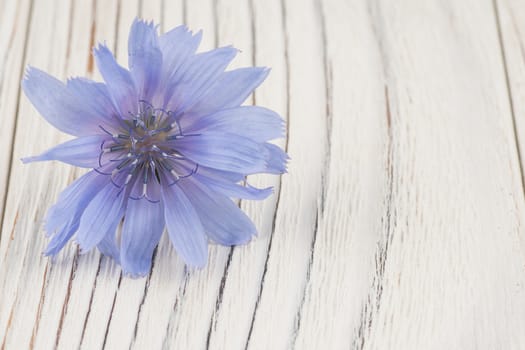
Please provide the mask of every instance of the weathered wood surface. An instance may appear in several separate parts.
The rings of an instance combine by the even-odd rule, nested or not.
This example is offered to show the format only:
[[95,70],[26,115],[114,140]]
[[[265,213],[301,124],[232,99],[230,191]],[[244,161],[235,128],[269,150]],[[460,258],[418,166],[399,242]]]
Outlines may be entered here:
[[[525,3],[520,0],[467,0],[463,1],[271,0],[130,0],[0,0],[0,206],[2,214],[0,245],[0,347],[7,349],[129,349],[525,349],[525,203],[523,173],[525,150]],[[74,75],[98,77],[89,50],[101,40],[116,50],[120,62],[126,62],[128,28],[136,15],[157,21],[162,32],[182,22],[205,32],[202,50],[230,43],[243,50],[233,65],[261,65],[273,67],[271,76],[249,101],[275,109],[288,120],[288,139],[281,142],[292,158],[287,176],[259,176],[251,180],[257,184],[276,186],[276,195],[263,202],[240,202],[260,230],[260,237],[248,246],[230,248],[211,246],[206,270],[187,271],[165,238],[161,241],[150,276],[138,280],[121,276],[119,267],[96,251],[82,256],[72,243],[53,261],[41,255],[46,240],[40,224],[46,209],[55,201],[59,192],[80,173],[71,167],[54,163],[23,166],[18,158],[37,153],[66,138],[40,118],[20,91],[19,82],[28,63],[63,78]]]

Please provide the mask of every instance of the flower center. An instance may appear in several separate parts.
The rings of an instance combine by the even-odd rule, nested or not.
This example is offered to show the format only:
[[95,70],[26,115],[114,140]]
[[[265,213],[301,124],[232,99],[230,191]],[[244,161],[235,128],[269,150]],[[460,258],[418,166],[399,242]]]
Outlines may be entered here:
[[158,202],[160,198],[160,184],[170,186],[182,179],[194,175],[198,169],[198,164],[188,159],[175,149],[176,140],[195,135],[184,135],[177,118],[170,112],[154,108],[146,102],[141,102],[139,112],[129,120],[119,119],[119,131],[112,133],[101,127],[110,137],[101,144],[101,151],[99,157],[99,168],[95,169],[99,173],[110,176],[114,185],[129,192],[129,197],[133,199],[145,198],[153,202]]

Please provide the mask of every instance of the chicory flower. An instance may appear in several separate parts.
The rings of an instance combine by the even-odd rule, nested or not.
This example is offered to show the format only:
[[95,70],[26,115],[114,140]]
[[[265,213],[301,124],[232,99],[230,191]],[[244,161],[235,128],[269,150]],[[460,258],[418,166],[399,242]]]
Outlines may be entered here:
[[52,125],[75,138],[34,157],[23,158],[24,162],[56,160],[91,170],[68,186],[60,195],[56,204],[48,210],[44,227],[51,240],[44,254],[56,255],[72,237],[84,252],[96,248],[120,263],[124,272],[133,276],[142,276],[149,272],[153,253],[165,228],[176,251],[188,266],[201,267],[206,265],[208,241],[229,246],[247,243],[257,231],[250,219],[241,211],[232,198],[261,200],[273,193],[271,188],[258,189],[243,183],[247,175],[259,173],[283,174],[286,170],[287,154],[268,140],[284,137],[284,122],[278,114],[261,106],[240,106],[269,73],[267,68],[244,68],[226,71],[227,67],[237,53],[234,47],[224,47],[197,54],[202,32],[194,34],[182,25],[160,36],[154,23],[134,20],[129,37],[129,70],[119,65],[106,45],[96,47],[93,53],[104,83],[81,78],[71,78],[65,84],[36,68],[28,68],[21,87],[39,113]]

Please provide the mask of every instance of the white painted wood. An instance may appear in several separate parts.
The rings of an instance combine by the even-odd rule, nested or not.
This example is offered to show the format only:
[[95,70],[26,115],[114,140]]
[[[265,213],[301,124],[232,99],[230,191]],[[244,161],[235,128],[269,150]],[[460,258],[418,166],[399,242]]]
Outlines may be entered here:
[[[517,0],[449,1],[237,0],[56,0],[51,7],[45,0],[0,1],[0,99],[0,206],[3,217],[0,240],[0,348],[11,349],[203,349],[525,349],[525,208],[522,167],[525,150],[525,3]],[[247,180],[258,186],[275,186],[275,194],[264,202],[239,202],[260,230],[260,237],[245,247],[210,246],[208,267],[200,271],[188,271],[163,236],[149,277],[136,280],[121,276],[119,267],[96,251],[81,256],[72,243],[52,261],[40,255],[46,243],[41,226],[42,217],[64,187],[80,174],[79,170],[58,163],[22,165],[18,158],[39,152],[67,138],[45,123],[20,92],[19,83],[25,63],[37,66],[63,79],[72,75],[99,77],[90,54],[92,46],[101,41],[116,50],[119,61],[126,65],[129,26],[137,15],[156,21],[163,32],[181,23],[204,31],[202,51],[230,43],[242,50],[231,67],[253,65],[272,66],[272,74],[248,102],[273,108],[288,120],[288,139],[278,141],[292,156],[287,176],[252,176]]]
[[[51,274],[49,261],[42,256],[41,252],[44,246],[44,237],[40,230],[40,223],[46,207],[51,204],[50,200],[66,182],[71,173],[66,167],[49,164],[38,164],[31,173],[26,173],[18,160],[22,155],[34,154],[64,138],[48,126],[29,105],[26,99],[21,98],[18,113],[12,164],[10,178],[15,180],[10,182],[3,223],[2,232],[12,232],[12,236],[2,233],[0,245],[1,259],[0,274],[2,278],[0,324],[2,344],[7,347],[15,345],[21,348],[26,348],[35,344],[42,317],[51,319],[50,332],[55,325],[56,312],[43,314],[47,279]],[[70,4],[66,1],[61,1],[55,9],[42,2],[33,2],[25,64],[29,62],[58,76],[64,77],[66,70],[69,35],[71,29]],[[66,286],[59,283],[50,286],[59,298]],[[11,87],[19,90],[19,80]],[[71,250],[63,255],[72,258]],[[52,176],[57,171],[65,176]],[[61,268],[63,264],[55,264],[54,268]],[[8,227],[8,231],[3,230]]]
[[[287,348],[293,344],[296,315],[300,310],[307,279],[311,250],[317,227],[318,205],[321,199],[323,176],[325,169],[325,157],[328,145],[327,138],[326,97],[323,67],[323,54],[322,33],[316,5],[314,1],[286,1],[281,8],[283,34],[285,38],[285,55],[287,70],[287,83],[288,97],[287,106],[289,130],[287,144],[288,153],[292,159],[289,166],[289,175],[282,177],[278,208],[288,208],[284,210],[278,209],[275,219],[275,226],[269,251],[257,306],[253,319],[253,328],[247,343],[248,348]],[[307,84],[303,78],[308,77]]]
[[391,172],[392,168],[388,97],[391,93],[386,84],[384,68],[377,37],[374,32],[367,1],[344,5],[327,2],[319,5],[319,25],[324,27],[325,54],[324,71],[327,88],[328,149],[325,164],[323,184],[323,198],[319,203],[319,222],[308,282],[302,307],[298,312],[294,343],[297,349],[320,349],[328,340],[334,349],[362,348],[370,312],[374,309],[376,301],[374,281],[378,279],[377,266],[380,243],[388,228]]
[[14,127],[15,127],[17,110],[19,95],[19,89],[15,88],[18,84],[23,71],[24,56],[26,47],[27,33],[30,15],[30,1],[7,0],[2,2],[2,10],[0,14],[0,52],[3,52],[0,56],[0,114],[2,117],[2,126],[0,130],[0,169],[0,212],[4,213],[4,204],[6,199],[7,187],[12,151]]
[[411,16],[406,16],[407,11],[388,2],[371,8],[371,18],[378,40],[384,64],[391,108],[391,168],[392,190],[386,214],[385,239],[379,250],[386,258],[379,263],[377,288],[370,295],[380,303],[372,312],[363,342],[365,348],[411,348],[523,349],[525,337],[523,333],[525,310],[522,238],[523,198],[516,152],[494,11],[492,1],[442,2],[421,2],[410,8]]
[[[272,176],[249,177],[250,182],[261,187],[274,186],[275,194],[264,202],[243,201],[240,206],[255,220],[255,224],[259,229],[259,238],[249,245],[234,248],[219,304],[215,311],[210,331],[210,349],[245,349],[250,335],[254,318],[254,313],[261,290],[261,285],[264,273],[270,239],[274,223],[276,207],[280,191],[280,179]],[[265,83],[256,91],[255,96],[256,103],[274,109],[286,118],[287,114],[287,69],[285,55],[285,44],[282,11],[280,1],[268,1],[264,2],[254,1],[249,3],[237,17],[246,16],[252,23],[249,30],[243,29],[251,33],[255,65],[266,65],[272,67],[271,74]],[[284,148],[286,142],[283,140],[278,143]],[[244,276],[241,278],[232,278],[228,276]],[[231,334],[237,334],[232,338]]]
[[[520,149],[522,178],[523,180],[523,168],[525,152],[525,89],[523,88],[525,84],[525,8],[520,1],[506,0],[504,1],[495,1],[494,4],[497,11],[495,15],[501,39],[501,47],[505,62],[504,68],[508,84],[509,102],[513,116],[514,125],[516,134],[517,148]],[[521,239],[522,245],[522,249],[525,250],[525,239]]]

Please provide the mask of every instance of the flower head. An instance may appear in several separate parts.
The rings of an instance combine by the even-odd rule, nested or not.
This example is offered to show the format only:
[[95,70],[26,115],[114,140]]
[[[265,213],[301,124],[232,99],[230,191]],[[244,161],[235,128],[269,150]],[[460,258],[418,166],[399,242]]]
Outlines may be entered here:
[[238,51],[230,46],[196,54],[202,33],[193,34],[183,25],[159,36],[153,23],[135,20],[131,28],[129,40],[129,70],[119,65],[108,48],[102,44],[93,50],[96,64],[105,82],[101,83],[82,78],[71,78],[65,84],[35,68],[28,68],[22,86],[25,93],[35,107],[46,120],[60,130],[76,137],[38,156],[25,158],[23,162],[54,160],[92,169],[74,182],[61,193],[57,202],[47,213],[45,228],[51,238],[45,253],[51,255],[57,254],[73,236],[83,252],[96,247],[119,262],[126,273],[137,277],[149,272],[153,252],[165,228],[176,251],[189,266],[203,267],[206,263],[208,240],[224,245],[236,245],[248,242],[256,232],[253,223],[230,198],[263,199],[272,193],[272,188],[258,189],[242,183],[247,175],[258,173],[282,174],[286,171],[287,155],[278,147],[266,141],[283,137],[283,120],[273,111],[258,106],[240,106],[243,102],[267,76],[268,68],[246,68],[224,71]]

